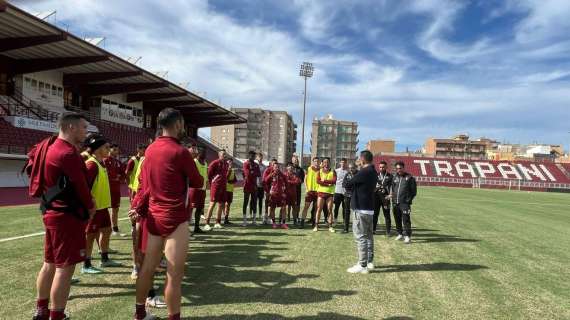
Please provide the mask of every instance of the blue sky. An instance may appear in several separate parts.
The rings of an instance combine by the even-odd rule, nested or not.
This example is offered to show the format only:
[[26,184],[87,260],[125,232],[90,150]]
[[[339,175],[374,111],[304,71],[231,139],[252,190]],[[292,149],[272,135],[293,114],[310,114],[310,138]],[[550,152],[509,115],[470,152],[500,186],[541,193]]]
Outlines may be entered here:
[[464,1],[422,0],[330,1],[290,0],[286,1],[220,0],[120,1],[46,0],[42,1],[17,1],[13,2],[31,12],[57,10],[57,21],[69,24],[71,32],[88,37],[104,36],[106,49],[123,56],[142,56],[141,65],[150,70],[169,70],[168,79],[175,82],[189,82],[188,88],[226,106],[257,107],[289,111],[300,125],[301,120],[303,83],[297,72],[302,61],[314,62],[315,76],[309,81],[307,121],[331,113],[338,119],[358,121],[360,128],[360,149],[371,138],[395,139],[400,149],[420,147],[428,137],[445,137],[465,132],[476,138],[483,136],[514,143],[538,142],[570,145],[570,129],[570,0],[478,0]]

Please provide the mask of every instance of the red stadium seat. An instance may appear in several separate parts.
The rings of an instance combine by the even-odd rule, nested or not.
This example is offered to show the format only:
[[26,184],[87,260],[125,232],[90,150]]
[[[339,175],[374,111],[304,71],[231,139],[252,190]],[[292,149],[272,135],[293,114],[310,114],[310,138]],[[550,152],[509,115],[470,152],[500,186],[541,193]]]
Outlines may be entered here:
[[[466,187],[472,187],[476,186],[492,188],[518,188],[522,190],[540,190],[570,188],[570,164],[557,164],[549,162],[517,161],[501,161],[442,158],[389,155],[375,156],[376,165],[383,160],[387,162],[390,169],[398,161],[402,161],[405,165],[407,171],[414,176],[418,177],[420,184]],[[567,168],[567,170],[560,169]]]

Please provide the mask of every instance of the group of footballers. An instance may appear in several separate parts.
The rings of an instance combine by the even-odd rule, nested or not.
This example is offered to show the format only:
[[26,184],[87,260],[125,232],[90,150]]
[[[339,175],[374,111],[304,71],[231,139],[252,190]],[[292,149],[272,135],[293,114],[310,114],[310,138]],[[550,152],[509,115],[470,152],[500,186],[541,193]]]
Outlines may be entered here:
[[[83,262],[81,273],[86,275],[104,273],[103,268],[121,266],[108,256],[113,253],[109,246],[111,235],[123,236],[118,228],[118,214],[121,196],[120,187],[124,181],[129,185],[131,206],[128,213],[132,226],[133,251],[133,270],[131,277],[136,280],[135,320],[155,319],[146,307],[168,308],[169,320],[180,319],[181,283],[183,279],[189,239],[193,234],[223,228],[222,224],[230,224],[230,210],[237,178],[232,159],[222,149],[218,154],[218,158],[208,164],[206,160],[206,149],[192,143],[184,144],[185,129],[182,113],[169,107],[158,114],[159,131],[150,146],[140,145],[125,166],[119,159],[119,147],[98,133],[87,135],[88,122],[82,114],[66,112],[59,121],[59,135],[42,141],[30,152],[27,168],[30,179],[30,195],[40,197],[45,229],[44,263],[38,275],[35,320],[56,320],[67,319],[64,312],[76,264]],[[259,211],[260,223],[287,230],[292,217],[293,225],[304,228],[306,223],[311,223],[314,231],[318,231],[322,214],[329,231],[334,232],[340,206],[343,207],[343,232],[348,233],[351,213],[352,178],[358,175],[358,166],[343,159],[337,169],[331,168],[330,158],[314,158],[306,172],[300,166],[296,156],[282,168],[274,158],[264,166],[263,155],[252,151],[243,165],[243,226],[256,225]],[[411,198],[400,194],[402,185],[395,185],[399,180],[386,171],[387,163],[380,164],[374,199],[374,232],[378,220],[379,210],[383,210],[386,221],[386,233],[390,233],[390,198],[395,199],[394,210],[399,240],[403,237],[410,243],[411,225],[409,211],[399,209],[398,199]],[[167,277],[164,290],[165,302],[156,295],[153,283],[154,275],[159,266],[165,268]],[[91,263],[94,243],[98,244],[101,260],[98,268]],[[209,209],[204,213],[208,184],[210,188]],[[301,197],[302,183],[306,189],[304,205],[301,212]],[[215,225],[209,225],[216,210]],[[403,164],[399,164],[398,175],[403,171]],[[205,220],[203,229],[199,228],[201,219]],[[311,217],[306,220],[310,207]]]

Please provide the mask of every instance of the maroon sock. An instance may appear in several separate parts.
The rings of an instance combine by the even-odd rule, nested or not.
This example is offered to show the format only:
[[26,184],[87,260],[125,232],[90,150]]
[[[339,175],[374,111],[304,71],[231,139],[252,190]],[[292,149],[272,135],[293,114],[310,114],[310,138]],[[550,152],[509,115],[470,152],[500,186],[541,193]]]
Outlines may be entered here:
[[49,303],[49,299],[37,299],[36,303],[37,313],[39,315],[49,315],[49,308],[48,310]]
[[180,313],[178,313],[174,315],[169,315],[168,320],[181,320],[181,316]]
[[63,320],[65,317],[64,310],[50,310],[50,319],[53,320]]
[[135,307],[135,318],[138,319],[136,320],[143,319],[146,317],[146,313],[145,304],[136,304]]

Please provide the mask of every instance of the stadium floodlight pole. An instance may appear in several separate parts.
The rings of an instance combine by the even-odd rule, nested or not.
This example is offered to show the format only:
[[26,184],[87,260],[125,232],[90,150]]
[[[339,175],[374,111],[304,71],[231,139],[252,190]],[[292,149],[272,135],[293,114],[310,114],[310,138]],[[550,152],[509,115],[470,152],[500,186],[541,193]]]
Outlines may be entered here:
[[302,126],[301,157],[300,161],[301,163],[301,167],[303,167],[304,153],[304,142],[305,120],[306,109],[307,89],[307,79],[313,76],[314,67],[312,63],[307,62],[303,62],[300,67],[299,76],[304,77],[304,96],[303,107]]

